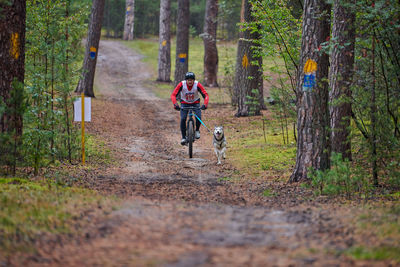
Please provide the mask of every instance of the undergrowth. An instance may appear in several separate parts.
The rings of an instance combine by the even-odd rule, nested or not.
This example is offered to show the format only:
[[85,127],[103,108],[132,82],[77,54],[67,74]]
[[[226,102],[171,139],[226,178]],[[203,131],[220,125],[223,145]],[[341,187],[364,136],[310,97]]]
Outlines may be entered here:
[[345,254],[355,259],[368,260],[390,260],[395,261],[398,265],[400,261],[400,204],[398,200],[388,205],[366,206],[363,213],[356,220],[356,230],[360,236],[365,238],[365,245],[360,245],[354,246],[347,250]]
[[0,248],[6,255],[18,251],[32,251],[34,247],[34,242],[47,233],[58,234],[74,233],[74,224],[82,225],[88,223],[86,215],[92,212],[99,212],[105,214],[111,211],[117,200],[110,198],[105,199],[98,194],[90,190],[73,187],[62,186],[48,179],[43,181],[33,181],[22,178],[8,178],[0,177]]
[[343,195],[350,199],[355,194],[359,195],[364,198],[368,198],[372,192],[373,188],[371,184],[368,181],[368,177],[367,173],[357,166],[353,166],[348,159],[343,159],[341,153],[331,153],[331,165],[330,169],[324,170],[316,170],[310,169],[311,186],[315,191],[315,193],[323,195],[329,195],[336,196]]

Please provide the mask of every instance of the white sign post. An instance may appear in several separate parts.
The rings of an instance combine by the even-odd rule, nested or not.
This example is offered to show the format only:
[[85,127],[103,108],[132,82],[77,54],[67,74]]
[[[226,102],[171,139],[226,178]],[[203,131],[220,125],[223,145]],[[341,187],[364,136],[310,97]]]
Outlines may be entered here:
[[82,129],[82,163],[84,166],[85,162],[85,126],[84,122],[87,121],[91,121],[91,98],[89,97],[84,97],[84,93],[81,93],[81,98],[76,100],[74,103],[74,121],[78,121],[77,122],[81,121]]
[[[74,121],[78,122],[82,121],[82,97],[74,101]],[[84,97],[84,121],[86,121],[90,122],[91,120],[91,97]]]

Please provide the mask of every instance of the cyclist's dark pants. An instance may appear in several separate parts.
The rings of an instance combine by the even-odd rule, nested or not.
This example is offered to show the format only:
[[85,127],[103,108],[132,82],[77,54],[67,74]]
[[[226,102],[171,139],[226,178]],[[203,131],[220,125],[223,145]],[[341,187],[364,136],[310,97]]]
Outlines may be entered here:
[[[180,126],[182,137],[182,138],[186,138],[186,123],[187,117],[189,110],[187,110],[181,109],[180,112],[181,121],[180,122]],[[195,113],[201,120],[201,115],[200,104],[198,103],[194,104],[181,104],[181,107],[186,108],[191,107],[195,107]],[[200,131],[199,130],[201,124],[200,121],[196,119],[196,131]]]

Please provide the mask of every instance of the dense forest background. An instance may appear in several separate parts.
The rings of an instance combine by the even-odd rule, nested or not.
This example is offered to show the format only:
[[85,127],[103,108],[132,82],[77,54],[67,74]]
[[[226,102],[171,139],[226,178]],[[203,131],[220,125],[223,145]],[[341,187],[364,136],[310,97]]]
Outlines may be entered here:
[[[159,28],[159,19],[160,1],[135,0],[134,36],[137,38],[143,38],[151,36],[157,36]],[[219,38],[223,39],[232,40],[238,37],[239,32],[237,23],[240,21],[241,2],[232,0],[219,1],[219,8],[220,12],[218,18],[219,29],[218,30]],[[123,34],[125,17],[120,15],[125,13],[125,0],[106,0],[106,4],[103,24],[103,28],[106,32],[107,37],[121,38]],[[190,2],[190,33],[191,37],[195,37],[203,33],[205,8],[205,0],[194,0]],[[171,31],[173,35],[176,33],[177,6],[177,1],[172,1],[171,6]]]

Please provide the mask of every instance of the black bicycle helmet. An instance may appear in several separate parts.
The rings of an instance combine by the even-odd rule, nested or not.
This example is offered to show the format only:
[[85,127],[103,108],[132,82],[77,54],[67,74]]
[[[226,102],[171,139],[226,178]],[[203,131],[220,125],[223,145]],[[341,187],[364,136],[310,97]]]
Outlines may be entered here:
[[195,80],[195,74],[192,72],[187,72],[185,75],[185,80],[191,79]]

